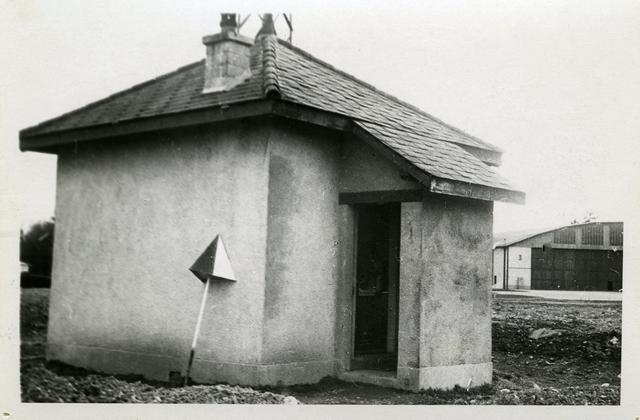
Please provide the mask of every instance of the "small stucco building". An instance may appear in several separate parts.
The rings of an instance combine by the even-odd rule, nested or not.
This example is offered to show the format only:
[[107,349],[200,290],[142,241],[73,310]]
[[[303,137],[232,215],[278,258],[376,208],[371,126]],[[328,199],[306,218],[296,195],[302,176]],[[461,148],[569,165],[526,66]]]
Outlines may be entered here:
[[600,291],[617,291],[622,289],[623,235],[623,222],[592,222],[524,233],[516,232],[496,235],[493,254],[493,288],[500,289],[569,290]]
[[217,234],[221,235],[237,282],[211,282],[191,377],[198,382],[262,385],[313,383],[328,375],[414,390],[491,382],[491,265],[493,200],[522,203],[525,197],[491,169],[500,164],[500,150],[370,86],[276,37],[269,14],[255,40],[238,34],[234,14],[222,15],[221,32],[204,38],[207,58],[21,132],[21,150],[57,154],[56,230],[46,358],[103,372],[141,374],[151,379],[166,380],[175,372],[184,374],[203,286],[187,269]]

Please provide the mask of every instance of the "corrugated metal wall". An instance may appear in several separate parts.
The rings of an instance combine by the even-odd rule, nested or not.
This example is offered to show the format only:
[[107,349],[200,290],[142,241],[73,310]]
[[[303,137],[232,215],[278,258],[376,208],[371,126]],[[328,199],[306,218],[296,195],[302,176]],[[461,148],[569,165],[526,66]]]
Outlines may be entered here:
[[551,290],[596,290],[605,291],[609,290],[616,291],[622,288],[622,251],[566,249],[549,249],[532,248],[532,289]]

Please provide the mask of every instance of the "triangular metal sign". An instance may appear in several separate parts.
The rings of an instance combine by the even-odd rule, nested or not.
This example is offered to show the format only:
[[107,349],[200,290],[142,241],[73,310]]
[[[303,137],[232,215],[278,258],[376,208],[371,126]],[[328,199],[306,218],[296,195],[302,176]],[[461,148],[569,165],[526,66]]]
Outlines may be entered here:
[[226,280],[237,281],[234,273],[226,250],[220,235],[216,235],[214,239],[205,250],[192,265],[189,270],[203,282],[216,278]]

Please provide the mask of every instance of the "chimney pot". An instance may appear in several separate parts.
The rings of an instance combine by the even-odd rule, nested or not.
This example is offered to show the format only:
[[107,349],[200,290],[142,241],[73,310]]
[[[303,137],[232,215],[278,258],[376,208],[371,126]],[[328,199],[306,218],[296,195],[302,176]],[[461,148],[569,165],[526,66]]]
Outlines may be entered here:
[[221,19],[220,23],[221,33],[232,33],[237,34],[237,25],[236,14],[230,13],[221,13]]
[[263,35],[277,35],[276,32],[272,13],[265,13],[262,18],[262,25],[260,29],[256,35],[256,39],[257,38]]

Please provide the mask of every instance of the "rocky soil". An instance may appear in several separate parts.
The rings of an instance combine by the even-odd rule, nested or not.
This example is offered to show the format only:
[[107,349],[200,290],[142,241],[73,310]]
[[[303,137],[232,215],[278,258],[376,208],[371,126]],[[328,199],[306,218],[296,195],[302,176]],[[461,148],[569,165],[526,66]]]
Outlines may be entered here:
[[115,403],[218,403],[241,404],[297,404],[297,400],[293,397],[289,397],[269,392],[262,392],[243,387],[224,385],[199,385],[183,387],[171,387],[137,381],[128,381],[108,375],[87,374],[73,375],[61,374],[54,369],[48,368],[41,363],[25,365],[21,375],[26,379],[22,386],[22,401],[41,402]]
[[48,289],[23,289],[21,309],[21,392],[23,402],[67,402],[90,403],[217,403],[240,404],[299,404],[294,397],[242,387],[219,384],[215,385],[172,386],[168,384],[145,381],[138,377],[117,377],[96,373],[59,364],[45,364],[44,356],[48,302]]
[[21,310],[21,330],[22,342],[21,385],[23,402],[106,402],[295,404],[299,402],[314,404],[497,404],[604,405],[619,404],[620,394],[621,320],[621,302],[591,302],[559,301],[495,294],[493,304],[493,352],[494,374],[493,384],[469,389],[458,388],[450,391],[429,391],[414,393],[361,384],[349,384],[329,378],[315,385],[257,390],[249,388],[225,385],[196,385],[185,387],[173,387],[168,384],[146,381],[138,377],[116,377],[55,364],[45,364],[44,353],[48,299],[48,289],[23,289]]
[[274,389],[279,393],[292,395],[307,404],[447,404],[590,405],[616,405],[620,403],[621,331],[621,314],[622,306],[620,302],[595,302],[561,301],[493,293],[492,333],[494,376],[492,385],[466,389],[459,388],[451,391],[430,391],[415,393],[391,390],[370,385],[345,383],[333,380],[328,380],[316,385],[292,387],[288,389]]

